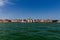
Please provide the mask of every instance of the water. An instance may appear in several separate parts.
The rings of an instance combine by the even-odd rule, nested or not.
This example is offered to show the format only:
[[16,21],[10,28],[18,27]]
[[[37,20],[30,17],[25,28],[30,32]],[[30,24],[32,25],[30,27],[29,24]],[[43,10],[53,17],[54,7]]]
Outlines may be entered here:
[[0,23],[0,40],[60,40],[60,23]]

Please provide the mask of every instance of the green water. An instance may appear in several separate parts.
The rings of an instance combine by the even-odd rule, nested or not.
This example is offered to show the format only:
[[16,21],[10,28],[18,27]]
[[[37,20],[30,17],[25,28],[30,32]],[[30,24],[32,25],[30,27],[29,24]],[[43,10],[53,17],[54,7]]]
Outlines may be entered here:
[[60,40],[60,23],[0,23],[0,40]]

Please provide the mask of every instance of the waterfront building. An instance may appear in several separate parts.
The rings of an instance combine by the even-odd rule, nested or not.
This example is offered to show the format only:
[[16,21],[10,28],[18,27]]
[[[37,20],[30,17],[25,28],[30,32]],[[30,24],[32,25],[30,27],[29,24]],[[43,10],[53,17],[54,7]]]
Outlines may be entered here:
[[48,19],[46,20],[44,21],[46,22],[52,22],[52,20]]
[[56,21],[60,23],[60,20]]
[[30,17],[26,20],[29,22],[33,22],[32,18]]
[[0,18],[0,22],[3,22],[2,18],[1,20]]
[[34,19],[33,22],[44,22],[44,20],[42,19]]
[[4,19],[6,20],[3,20],[3,22],[10,22],[12,21],[8,19]]
[[40,22],[40,19],[35,20],[38,22]]
[[23,19],[21,22],[28,22],[27,19]]
[[11,22],[18,22],[18,20],[16,19],[12,19]]
[[24,20],[20,21],[23,22],[24,22]]
[[30,21],[28,18],[27,22],[33,22],[32,18]]
[[27,22],[26,19],[14,19],[12,20],[10,21],[12,22]]
[[33,22],[37,22],[36,18],[35,20],[34,18]]
[[17,19],[17,22],[22,22],[22,19]]
[[45,20],[44,19],[40,19],[40,22],[45,22]]
[[13,20],[6,19],[4,20],[0,19],[0,22],[60,22],[60,20],[56,20],[46,19],[48,20],[40,19],[35,19],[33,20],[30,18],[26,19],[11,19]]
[[35,20],[38,22],[40,22],[40,19]]
[[52,20],[52,22],[58,22],[58,20]]

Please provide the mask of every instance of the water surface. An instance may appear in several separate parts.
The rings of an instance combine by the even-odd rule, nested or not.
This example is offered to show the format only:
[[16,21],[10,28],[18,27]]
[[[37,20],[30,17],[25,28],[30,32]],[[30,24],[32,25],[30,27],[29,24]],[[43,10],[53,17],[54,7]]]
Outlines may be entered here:
[[60,23],[21,23],[17,22],[19,23],[0,23],[0,40],[60,40]]

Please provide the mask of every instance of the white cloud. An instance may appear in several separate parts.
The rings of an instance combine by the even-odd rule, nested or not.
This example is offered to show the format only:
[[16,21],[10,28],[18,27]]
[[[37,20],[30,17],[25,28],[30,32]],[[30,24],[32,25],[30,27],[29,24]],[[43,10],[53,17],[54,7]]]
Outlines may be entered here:
[[0,7],[5,5],[8,4],[12,4],[12,3],[8,1],[10,0],[0,0]]

